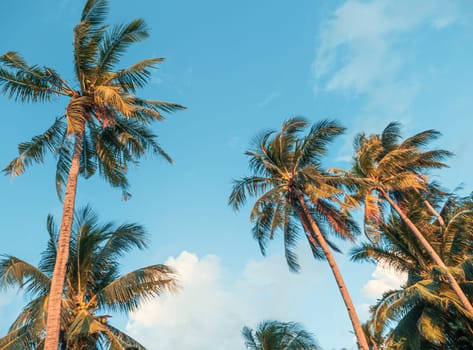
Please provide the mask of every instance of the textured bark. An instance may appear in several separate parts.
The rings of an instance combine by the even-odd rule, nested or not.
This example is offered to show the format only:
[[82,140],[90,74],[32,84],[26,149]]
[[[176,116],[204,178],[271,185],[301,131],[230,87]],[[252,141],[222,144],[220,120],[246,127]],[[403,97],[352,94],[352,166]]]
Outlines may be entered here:
[[458,297],[465,308],[470,314],[470,317],[473,317],[473,307],[467,297],[454,277],[449,271],[447,267],[443,261],[427,240],[423,235],[418,229],[416,225],[412,222],[402,210],[390,197],[384,190],[378,188],[378,191],[381,195],[384,198],[388,201],[392,208],[396,211],[403,221],[411,230],[433,260],[434,262],[444,270],[450,286]]
[[359,349],[364,350],[370,350],[363,329],[352,300],[339,269],[327,243],[317,224],[312,217],[307,207],[305,200],[301,194],[298,198],[301,208],[297,208],[299,216],[306,232],[308,238],[313,246],[319,245],[324,253],[325,256],[334,276],[344,302],[350,318],[357,340]]
[[73,221],[77,183],[80,167],[80,162],[82,147],[82,135],[76,135],[73,157],[69,171],[64,200],[63,205],[63,212],[59,235],[55,266],[51,283],[48,305],[47,315],[46,336],[44,346],[44,350],[58,350],[61,321],[61,309],[62,297],[69,253],[69,249],[71,233]]

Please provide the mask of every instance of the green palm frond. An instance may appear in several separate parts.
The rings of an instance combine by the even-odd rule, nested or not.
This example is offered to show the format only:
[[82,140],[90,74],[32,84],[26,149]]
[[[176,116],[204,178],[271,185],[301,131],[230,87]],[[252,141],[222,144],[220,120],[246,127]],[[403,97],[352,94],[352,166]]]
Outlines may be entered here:
[[151,69],[155,69],[159,63],[163,62],[165,58],[149,58],[136,63],[125,69],[120,70],[113,74],[104,81],[98,81],[98,83],[106,85],[113,82],[119,84],[122,89],[126,92],[134,93],[139,88],[145,87],[151,77]]
[[68,88],[58,81],[58,75],[51,69],[47,67],[40,68],[36,66],[29,66],[17,52],[8,52],[0,57],[0,82],[1,92],[6,95],[11,99],[22,102],[44,102],[49,101],[53,98],[62,95],[69,96],[70,92]]
[[112,335],[118,340],[116,341],[126,345],[125,349],[141,350],[145,350],[147,349],[136,340],[125,333],[114,327],[108,324],[107,323],[107,327],[109,331],[109,332],[106,333],[109,338]]
[[259,350],[255,335],[253,331],[250,327],[244,326],[242,329],[241,333],[244,340],[245,345],[248,350]]
[[59,229],[54,220],[53,215],[48,215],[47,222],[47,230],[49,237],[46,249],[42,252],[40,261],[38,265],[39,269],[44,272],[47,276],[52,277],[53,271],[56,260],[57,248],[58,250],[57,244],[59,233]]
[[28,327],[29,331],[29,337],[31,341],[36,343],[41,337],[44,330],[46,326],[46,311],[48,299],[48,296],[44,295],[36,298],[30,301],[23,309],[15,320],[10,327],[9,332],[13,332],[24,327]]
[[97,298],[103,306],[113,310],[128,312],[136,310],[139,305],[144,301],[161,294],[165,291],[176,291],[175,272],[171,267],[163,265],[152,265],[129,273],[115,280],[99,291]]
[[271,183],[271,179],[267,178],[251,176],[252,177],[244,177],[240,180],[233,180],[233,188],[228,201],[229,205],[233,207],[234,210],[239,210],[245,203],[247,198],[247,194],[251,196],[256,196],[262,193],[264,193]]
[[326,154],[328,145],[332,142],[335,137],[341,135],[346,129],[333,120],[323,120],[311,126],[311,127],[307,136],[304,140],[300,148],[300,154],[298,157],[298,166],[304,167],[310,164],[319,164],[322,156]]
[[383,131],[380,138],[381,139],[381,143],[384,148],[389,151],[396,147],[401,138],[401,124],[398,122],[392,122],[388,124],[388,125]]
[[255,330],[245,326],[241,332],[245,345],[248,350],[316,350],[320,349],[318,344],[313,335],[304,329],[299,323],[274,321],[268,320],[260,323]]
[[[90,206],[86,206],[75,213],[66,278],[63,295],[61,313],[62,345],[67,348],[108,349],[113,348],[127,350],[131,348],[144,350],[144,347],[135,340],[112,326],[107,321],[109,315],[99,315],[100,311],[133,311],[144,302],[165,292],[174,292],[178,287],[175,270],[169,266],[156,264],[125,274],[120,273],[120,257],[135,248],[142,249],[147,247],[147,232],[140,225],[129,223],[119,225],[101,222]],[[29,330],[24,336],[31,348],[42,349],[48,309],[49,291],[49,283],[55,263],[58,237],[58,228],[50,215],[47,221],[49,237],[47,248],[42,254],[39,269],[19,259],[8,256],[0,261],[0,287],[17,286],[32,298],[22,310],[11,326],[7,337],[3,338],[6,344],[8,339],[20,334],[25,329]],[[18,349],[13,347],[6,347],[5,350]],[[31,349],[21,346],[18,350]]]
[[[300,227],[294,223],[294,218],[299,215],[295,209],[298,205],[296,199],[299,193],[303,194],[314,207],[312,215],[319,225],[327,226],[326,233],[333,232],[339,237],[352,240],[360,230],[345,208],[349,208],[343,198],[346,189],[353,187],[353,182],[335,172],[329,173],[320,168],[321,158],[325,153],[330,142],[345,129],[334,121],[324,120],[310,126],[307,120],[301,117],[295,117],[285,121],[279,132],[265,131],[259,134],[253,141],[253,148],[245,152],[249,159],[249,165],[253,175],[233,181],[233,187],[228,203],[235,210],[240,210],[250,196],[257,198],[251,210],[250,219],[253,223],[253,236],[258,242],[264,256],[268,239],[272,239],[277,231],[281,231],[284,238],[286,259],[291,270],[295,271],[299,268],[294,250]],[[321,258],[323,254],[319,245],[310,244],[315,257]],[[337,252],[338,248],[331,242],[327,242]],[[303,134],[307,129],[307,135]],[[306,231],[311,229],[307,226]]]
[[287,204],[284,209],[283,220],[284,218],[283,226],[284,240],[284,244],[286,261],[290,270],[297,273],[300,269],[296,252],[294,251],[297,245],[297,241],[299,234],[299,229],[293,217],[292,213],[293,209]]
[[56,151],[56,155],[57,159],[56,168],[55,182],[56,192],[60,200],[62,201],[65,188],[67,181],[72,159],[74,145],[68,137],[64,134],[61,144]]
[[[154,100],[146,99],[142,99],[134,96],[132,102],[133,105],[138,106],[144,108],[144,110],[142,110],[142,114],[151,116],[155,120],[161,120],[164,118],[160,113],[158,117],[154,114],[145,112],[148,110],[152,110],[155,112],[163,111],[168,113],[180,110],[186,109],[187,108],[179,104],[169,102]],[[141,111],[137,107],[135,111]]]
[[49,290],[50,280],[43,272],[34,266],[24,261],[13,256],[6,256],[0,260],[0,287],[4,288],[17,287],[24,290],[29,293],[35,295]]
[[47,67],[40,68],[37,66],[31,66],[16,52],[10,51],[1,56],[0,57],[0,63],[9,68],[20,72],[26,78],[31,78],[32,81],[41,82],[49,86],[52,92],[56,89],[56,94],[70,95],[73,91],[54,69]]
[[100,76],[104,72],[108,72],[112,69],[114,65],[118,63],[121,56],[129,46],[130,44],[142,41],[148,37],[148,30],[145,22],[141,19],[137,19],[125,25],[115,25],[104,37],[99,51],[98,64],[97,62],[96,74]]
[[24,326],[8,333],[4,337],[0,338],[0,350],[23,350],[30,349],[31,345],[31,335],[28,327]]
[[109,10],[109,0],[87,0],[82,12],[81,18],[81,22],[87,22],[95,26],[101,25],[104,21]]
[[22,174],[32,163],[43,163],[46,151],[55,152],[62,140],[65,132],[66,127],[63,118],[57,118],[54,124],[47,130],[43,133],[34,137],[28,142],[21,143],[18,147],[19,156],[10,162],[8,166],[3,170],[5,174],[14,177]]

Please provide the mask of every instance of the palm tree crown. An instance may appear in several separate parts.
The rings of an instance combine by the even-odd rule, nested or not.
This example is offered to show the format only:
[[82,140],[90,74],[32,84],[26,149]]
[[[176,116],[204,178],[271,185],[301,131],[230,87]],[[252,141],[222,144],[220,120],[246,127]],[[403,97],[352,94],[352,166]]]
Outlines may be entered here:
[[[108,323],[109,312],[128,312],[136,310],[143,302],[166,291],[174,291],[176,287],[175,271],[167,265],[152,265],[124,274],[120,273],[119,264],[124,254],[135,248],[144,249],[147,245],[147,234],[142,226],[135,224],[123,224],[118,226],[111,223],[101,224],[91,208],[87,207],[77,213],[70,248],[70,259],[67,270],[65,287],[62,300],[60,349],[78,348],[99,349],[127,349],[131,347],[138,349],[145,349],[138,342]],[[47,223],[49,241],[46,249],[42,254],[38,267],[13,256],[6,256],[0,262],[0,283],[2,287],[18,287],[27,293],[31,300],[12,324],[8,335],[0,340],[0,348],[7,350],[16,348],[25,349],[32,345],[37,349],[43,348],[47,308],[51,280],[56,258],[58,231],[51,215]],[[15,343],[10,346],[8,342],[11,337],[16,337]]]
[[[233,190],[229,198],[229,204],[236,210],[240,209],[245,203],[248,195],[258,197],[251,211],[250,218],[254,223],[253,234],[258,241],[263,255],[268,240],[273,238],[276,231],[280,229],[283,233],[288,265],[294,272],[300,268],[293,250],[296,242],[298,228],[295,218],[297,214],[295,208],[300,206],[298,199],[301,194],[309,200],[311,214],[321,226],[325,234],[331,232],[344,239],[353,240],[358,231],[356,224],[346,212],[338,209],[343,205],[343,183],[340,177],[331,175],[321,168],[321,158],[326,153],[328,144],[336,136],[342,133],[344,128],[332,121],[322,121],[310,127],[306,136],[301,136],[301,132],[310,126],[305,119],[296,117],[285,122],[280,132],[276,133],[270,131],[264,133],[256,139],[254,149],[245,152],[250,158],[249,163],[254,175],[235,181]],[[324,258],[319,245],[311,245],[316,258]],[[335,245],[329,241],[330,246],[337,250]]]
[[[361,350],[368,350],[368,345],[349,293],[330,249],[338,250],[334,244],[327,240],[328,233],[333,233],[344,239],[353,240],[358,228],[346,210],[347,206],[343,201],[344,187],[348,182],[338,176],[331,174],[321,168],[321,158],[326,153],[328,143],[345,129],[332,121],[322,121],[309,127],[309,123],[304,118],[293,118],[285,121],[280,132],[266,132],[256,140],[256,149],[245,152],[250,158],[249,164],[255,175],[236,181],[228,202],[237,210],[244,204],[248,195],[258,197],[251,211],[250,220],[254,223],[253,234],[258,241],[263,255],[268,240],[273,238],[277,231],[283,231],[286,257],[289,268],[295,272],[300,268],[294,250],[299,229],[297,218],[303,228],[315,258],[325,258],[331,268],[345,304]],[[309,129],[306,136],[300,135],[305,129]]]
[[451,156],[451,152],[442,149],[432,150],[424,150],[426,145],[440,136],[440,133],[434,130],[427,130],[402,140],[399,123],[392,122],[386,127],[381,134],[375,134],[367,135],[363,133],[357,135],[354,142],[355,150],[351,176],[363,180],[358,187],[358,197],[365,203],[365,219],[368,223],[373,220],[377,221],[381,220],[382,207],[380,205],[384,194],[398,200],[404,194],[408,192],[425,192],[429,187],[428,183],[427,172],[432,169],[440,168],[448,166],[442,161],[447,157]]
[[313,336],[313,335],[306,331],[300,324],[292,322],[268,321],[264,321],[259,324],[255,330],[245,326],[241,332],[244,339],[246,348],[249,350],[319,350],[320,348]]
[[136,162],[149,152],[160,154],[170,161],[170,157],[160,147],[156,136],[150,127],[153,122],[163,119],[162,113],[184,108],[178,104],[137,97],[136,91],[145,86],[151,77],[151,70],[164,59],[160,58],[145,59],[126,68],[117,68],[121,58],[130,45],[148,38],[148,28],[141,18],[128,23],[110,27],[104,23],[108,8],[108,0],[87,0],[79,22],[74,29],[73,48],[75,84],[67,83],[53,68],[30,65],[16,52],[8,52],[0,56],[0,90],[9,97],[22,102],[44,102],[58,96],[68,97],[66,113],[55,120],[52,126],[42,134],[33,137],[31,141],[19,144],[19,156],[6,167],[5,173],[14,176],[21,174],[31,163],[42,162],[47,151],[51,151],[57,158],[56,189],[61,198],[64,191],[63,209],[55,270],[52,278],[45,350],[57,350],[60,324],[61,296],[68,258],[70,238],[79,174],[87,178],[98,173],[113,186],[122,189],[124,198],[129,198],[127,174],[128,166]]
[[[388,291],[372,309],[372,317],[368,330],[378,339],[382,339],[388,348],[409,350],[421,348],[444,349],[457,349],[462,344],[473,344],[473,337],[469,325],[469,315],[456,294],[452,291],[442,271],[435,263],[402,220],[391,214],[386,222],[382,222],[377,225],[381,234],[378,241],[366,243],[352,251],[352,259],[357,260],[367,260],[388,265],[396,269],[408,273],[407,283],[398,290]],[[472,202],[471,197],[461,198],[452,195],[445,200],[440,212],[444,225],[440,225],[438,221],[431,223],[434,216],[428,209],[418,206],[417,202],[409,201],[407,203],[411,219],[418,227],[422,227],[425,236],[461,285],[462,289],[469,295],[473,292],[471,288],[472,272],[472,248],[470,243],[473,238],[473,216],[471,210]]]
[[74,67],[76,84],[67,83],[53,68],[30,65],[16,52],[8,52],[0,56],[0,85],[4,94],[20,102],[46,102],[57,96],[66,96],[69,100],[65,114],[57,118],[48,130],[19,145],[19,156],[6,167],[5,172],[10,175],[16,176],[24,172],[31,163],[43,161],[45,153],[49,150],[57,157],[57,170],[56,183],[59,194],[65,184],[74,152],[74,145],[80,142],[81,163],[80,174],[85,177],[90,177],[97,171],[112,185],[123,189],[126,196],[128,185],[126,174],[129,163],[135,162],[149,151],[162,156],[170,162],[171,159],[158,144],[157,137],[149,126],[152,122],[164,119],[161,111],[168,112],[184,108],[180,104],[140,98],[135,93],[149,82],[152,70],[165,59],[161,58],[145,59],[126,68],[116,69],[121,57],[132,44],[142,41],[149,36],[147,25],[141,18],[128,23],[110,27],[104,23],[108,8],[108,0],[87,0],[79,23],[74,30]]

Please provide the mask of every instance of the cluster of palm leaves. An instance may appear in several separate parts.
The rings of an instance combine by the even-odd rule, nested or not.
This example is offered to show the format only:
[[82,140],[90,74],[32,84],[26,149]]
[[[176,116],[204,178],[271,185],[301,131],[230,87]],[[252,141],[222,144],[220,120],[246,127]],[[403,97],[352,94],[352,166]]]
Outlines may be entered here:
[[292,322],[283,322],[271,320],[260,322],[255,330],[246,326],[242,329],[241,333],[243,337],[245,345],[248,350],[318,350],[320,349],[313,335],[306,331],[300,324]]
[[[430,129],[402,140],[399,124],[391,123],[379,134],[356,136],[353,163],[351,170],[325,169],[321,163],[333,139],[345,131],[336,121],[325,120],[312,125],[303,118],[295,117],[286,121],[279,132],[266,132],[258,137],[252,149],[246,152],[253,174],[236,181],[228,203],[236,210],[242,209],[248,197],[257,197],[250,214],[254,234],[264,255],[269,241],[280,232],[283,237],[287,264],[292,271],[299,271],[296,247],[300,231],[304,234],[315,258],[328,261],[346,307],[360,349],[473,349],[473,284],[473,197],[461,197],[443,190],[429,179],[430,170],[445,167],[445,159],[451,155],[449,151],[426,148],[440,134]],[[0,262],[0,285],[4,287],[18,286],[32,298],[12,325],[8,335],[0,339],[0,349],[144,349],[139,343],[109,324],[106,311],[132,311],[146,299],[176,287],[172,269],[162,265],[153,265],[122,276],[117,268],[119,258],[132,248],[146,247],[145,233],[141,225],[131,224],[116,227],[111,224],[100,225],[89,208],[74,214],[78,177],[88,178],[97,173],[113,186],[121,189],[125,198],[130,197],[127,170],[149,152],[173,161],[159,144],[151,124],[164,118],[162,113],[183,109],[179,104],[138,97],[135,93],[149,81],[152,71],[163,58],[146,59],[125,68],[116,68],[122,56],[131,45],[148,37],[147,25],[140,19],[114,26],[107,25],[108,0],[87,0],[73,35],[75,83],[70,83],[52,68],[28,64],[17,52],[8,52],[0,56],[0,87],[2,93],[17,101],[37,103],[67,97],[66,113],[54,119],[47,131],[18,146],[18,155],[3,171],[10,176],[21,175],[31,164],[43,162],[48,151],[56,157],[56,189],[64,206],[59,228],[48,218],[49,242],[38,267],[12,256],[4,257]],[[409,275],[406,284],[400,289],[387,292],[372,308],[370,321],[362,325],[332,252],[340,252],[333,237],[354,242],[362,231],[367,235],[365,241],[352,250],[352,259],[358,261],[370,261],[392,267]],[[317,349],[317,344],[295,323],[265,322],[257,332],[245,327],[243,333],[248,349]],[[363,230],[359,228],[352,215],[363,207]]]
[[63,213],[59,230],[56,257],[48,284],[47,325],[44,348],[50,350],[58,350],[64,313],[61,309],[67,309],[63,302],[65,287],[64,282],[70,269],[69,258],[73,227],[78,176],[88,178],[97,173],[113,186],[122,189],[125,200],[130,196],[127,175],[128,167],[136,163],[147,153],[159,154],[171,163],[171,159],[161,147],[151,126],[154,122],[164,119],[162,112],[170,112],[185,108],[178,104],[139,97],[135,93],[149,82],[152,70],[164,59],[160,58],[148,58],[124,68],[117,68],[122,56],[131,45],[148,38],[147,24],[140,18],[125,24],[110,26],[104,22],[108,11],[108,0],[86,0],[79,23],[74,27],[73,40],[73,50],[75,82],[67,82],[54,68],[29,64],[16,52],[8,52],[0,56],[0,91],[15,101],[38,103],[60,98],[67,98],[66,113],[57,117],[46,131],[19,145],[18,156],[3,170],[7,175],[16,176],[22,174],[31,164],[43,162],[48,151],[56,157],[56,186],[58,194],[63,203]]
[[[439,186],[429,181],[429,171],[447,166],[443,161],[452,154],[448,151],[426,149],[429,143],[440,135],[437,131],[427,130],[402,140],[399,123],[391,123],[379,134],[359,134],[355,140],[355,152],[351,171],[323,168],[321,160],[333,138],[343,132],[343,128],[334,121],[324,121],[311,125],[305,119],[296,117],[286,121],[279,132],[266,132],[258,138],[253,148],[246,152],[253,175],[236,180],[228,202],[238,211],[245,203],[248,196],[257,197],[250,214],[250,220],[254,223],[253,233],[264,255],[268,241],[279,232],[283,235],[287,262],[290,269],[296,271],[299,267],[294,249],[301,229],[305,235],[315,257],[326,259],[332,270],[349,315],[360,349],[446,349],[469,348],[473,346],[472,268],[473,258],[473,198],[461,198],[441,190]],[[352,250],[352,259],[359,261],[370,261],[394,268],[408,274],[408,281],[401,289],[387,292],[372,309],[372,317],[365,326],[360,323],[352,301],[332,253],[340,251],[331,240],[330,235],[352,241],[360,231],[350,215],[361,206],[364,210],[363,230],[366,235],[365,242]]]
[[[151,265],[122,275],[119,268],[120,260],[125,253],[133,249],[144,249],[147,245],[147,234],[142,226],[135,224],[123,224],[118,226],[111,223],[101,224],[89,206],[76,213],[70,247],[69,261],[62,300],[59,349],[145,349],[140,343],[108,323],[108,312],[128,312],[136,310],[142,302],[159,295],[164,291],[174,291],[176,287],[176,278],[173,269],[165,265]],[[43,252],[38,267],[14,256],[5,256],[0,261],[0,288],[20,287],[31,300],[23,309],[11,326],[8,335],[0,339],[0,349],[43,349],[51,281],[58,248],[58,228],[51,216],[46,220],[49,239],[46,248]]]

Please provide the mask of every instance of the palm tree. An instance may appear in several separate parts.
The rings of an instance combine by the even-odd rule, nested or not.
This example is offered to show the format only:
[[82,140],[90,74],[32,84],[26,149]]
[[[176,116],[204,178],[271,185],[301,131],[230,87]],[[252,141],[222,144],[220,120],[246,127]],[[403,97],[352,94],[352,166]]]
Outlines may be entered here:
[[322,121],[311,126],[306,136],[301,137],[300,133],[310,126],[305,119],[296,117],[285,121],[280,132],[266,132],[257,139],[255,149],[245,152],[250,158],[249,164],[255,175],[236,180],[228,202],[236,211],[244,205],[247,195],[258,197],[251,211],[250,220],[254,223],[253,230],[254,237],[258,240],[262,253],[265,254],[265,247],[268,240],[273,238],[276,231],[283,231],[287,264],[292,271],[300,269],[294,249],[299,228],[296,219],[301,223],[315,257],[327,259],[336,281],[350,317],[360,348],[364,350],[368,350],[367,343],[352,301],[330,248],[338,250],[326,237],[330,231],[344,239],[353,240],[358,228],[346,211],[339,208],[347,208],[341,197],[344,193],[343,182],[340,177],[329,174],[321,168],[321,158],[326,152],[328,143],[345,130],[334,121]]
[[[76,213],[70,248],[70,258],[67,268],[66,281],[62,300],[60,342],[59,349],[145,349],[138,342],[109,323],[109,312],[128,312],[136,310],[143,302],[166,291],[174,291],[176,287],[175,271],[168,266],[158,264],[149,266],[124,274],[120,272],[119,263],[124,254],[135,248],[142,250],[147,247],[147,234],[142,226],[135,224],[123,224],[118,226],[112,223],[101,224],[91,209],[87,207]],[[11,326],[8,335],[0,340],[0,349],[4,350],[33,348],[42,350],[45,345],[44,332],[46,328],[47,310],[46,306],[50,299],[50,289],[59,241],[57,227],[50,215],[47,221],[49,240],[46,250],[42,254],[38,267],[13,256],[5,256],[0,262],[0,287],[17,287],[25,292],[31,300],[23,309]]]
[[[473,332],[468,312],[463,306],[457,295],[452,291],[442,272],[402,220],[391,214],[387,222],[380,222],[378,228],[382,234],[379,241],[363,244],[352,251],[352,259],[359,261],[372,261],[393,267],[408,274],[407,284],[400,289],[387,292],[372,309],[372,318],[369,330],[378,340],[384,337],[387,348],[412,349],[425,348],[440,349],[456,349],[466,344],[473,345]],[[408,203],[412,221],[418,226],[422,227],[427,239],[432,242],[432,246],[461,283],[463,289],[471,293],[473,276],[473,248],[470,243],[473,238],[473,226],[472,197],[460,198],[450,195],[440,212],[443,224],[437,220],[434,225],[429,222],[435,215],[426,208],[419,207],[417,202]]]
[[68,258],[70,235],[72,226],[78,175],[89,177],[98,172],[113,186],[121,188],[127,198],[129,194],[126,174],[129,164],[134,163],[149,151],[159,154],[171,161],[168,155],[161,149],[155,135],[150,128],[150,123],[163,119],[162,113],[184,108],[177,104],[140,98],[134,94],[138,89],[144,87],[151,77],[151,70],[164,59],[160,58],[146,59],[123,69],[115,69],[121,57],[129,46],[148,37],[148,30],[144,21],[138,18],[127,24],[117,25],[110,28],[103,23],[108,10],[108,0],[87,0],[79,23],[74,30],[74,65],[76,84],[67,83],[53,68],[30,65],[16,52],[8,52],[0,57],[0,87],[8,97],[21,102],[45,102],[60,96],[68,98],[66,113],[57,119],[47,131],[19,145],[19,156],[10,163],[5,170],[6,174],[17,176],[33,163],[42,162],[47,151],[51,151],[57,158],[56,185],[61,198],[64,186],[63,210],[56,263],[50,295],[46,346],[47,350],[57,350],[60,321],[60,304]]
[[320,348],[317,343],[312,334],[306,331],[300,324],[292,322],[287,323],[278,321],[263,321],[258,325],[256,330],[244,326],[241,332],[244,339],[246,348],[249,350],[319,350]]
[[[445,274],[451,287],[473,318],[473,307],[452,274],[448,269],[444,262],[418,228],[410,219],[403,207],[402,197],[408,193],[414,193],[421,194],[428,189],[428,177],[426,173],[429,169],[447,166],[441,161],[452,153],[442,150],[431,150],[427,151],[423,149],[430,141],[438,137],[439,133],[433,130],[428,130],[414,135],[400,142],[399,124],[391,123],[383,131],[381,135],[375,134],[368,136],[362,134],[358,135],[355,141],[355,152],[354,162],[350,176],[359,180],[357,197],[364,200],[365,210],[365,221],[377,223],[382,219],[382,208],[379,202],[386,201],[413,233],[422,246],[434,261],[442,270]],[[433,205],[426,208],[433,212]]]

